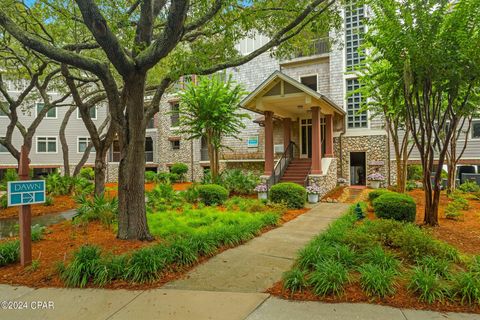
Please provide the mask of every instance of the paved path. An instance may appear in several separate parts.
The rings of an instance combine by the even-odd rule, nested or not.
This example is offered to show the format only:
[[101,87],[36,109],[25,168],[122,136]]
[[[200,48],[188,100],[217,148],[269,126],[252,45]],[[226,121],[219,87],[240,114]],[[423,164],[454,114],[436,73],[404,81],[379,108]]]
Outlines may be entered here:
[[212,258],[205,263],[197,267],[188,273],[185,278],[166,284],[163,288],[216,291],[245,292],[263,292],[269,288],[276,282],[280,280],[283,273],[291,268],[298,250],[302,248],[316,235],[327,228],[331,221],[342,215],[349,205],[336,203],[322,203],[315,206],[308,212],[291,221],[248,242],[244,245],[230,249]]

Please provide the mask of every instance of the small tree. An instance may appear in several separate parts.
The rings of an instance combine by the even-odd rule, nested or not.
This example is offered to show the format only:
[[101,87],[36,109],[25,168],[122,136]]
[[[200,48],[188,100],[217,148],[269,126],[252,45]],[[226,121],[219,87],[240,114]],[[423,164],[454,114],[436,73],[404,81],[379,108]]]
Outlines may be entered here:
[[225,83],[217,76],[210,77],[200,77],[198,84],[190,84],[180,95],[181,100],[180,105],[180,125],[189,140],[205,137],[207,142],[211,173],[213,181],[218,177],[219,171],[219,152],[221,148],[225,146],[221,139],[225,137],[235,137],[245,125],[242,120],[249,117],[247,114],[239,112],[239,103],[242,97],[245,93],[240,85],[234,83],[230,77]]

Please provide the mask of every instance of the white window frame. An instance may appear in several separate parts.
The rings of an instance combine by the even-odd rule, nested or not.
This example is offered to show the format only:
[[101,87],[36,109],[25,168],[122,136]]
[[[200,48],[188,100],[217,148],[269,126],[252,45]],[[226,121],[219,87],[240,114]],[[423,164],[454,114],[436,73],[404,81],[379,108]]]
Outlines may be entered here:
[[[1,149],[0,149],[0,154],[8,154],[11,153],[7,150],[5,151],[1,151]],[[0,143],[0,148],[4,148],[7,149],[1,144]],[[1,138],[6,138],[4,137],[0,137]]]
[[[49,117],[48,115],[48,111],[47,113],[43,119],[53,120],[58,119],[58,111],[57,107],[52,108],[55,110],[55,117]],[[35,102],[35,119],[38,115],[38,106],[39,104],[43,104],[44,106],[44,103],[40,102]],[[50,109],[49,112],[51,111]]]
[[[85,151],[80,151],[80,139],[86,139],[87,147],[91,140],[92,139],[88,136],[77,136],[77,153],[79,154],[83,154],[84,152]],[[96,152],[95,147],[92,147],[90,153],[94,153]]]
[[301,83],[303,85],[309,87],[301,82],[303,78],[311,77],[315,76],[316,78],[316,84],[317,89],[313,91],[318,92],[319,86],[319,74],[317,73],[313,73],[311,74],[307,74],[299,76],[299,83]]
[[[98,118],[98,109],[95,105],[94,107],[91,107],[95,109],[95,117],[90,119],[95,120],[99,119]],[[80,113],[80,109],[78,107],[77,110],[77,120],[82,120],[82,118]]]
[[479,124],[480,126],[480,119],[475,119],[477,120],[473,120],[472,122],[471,135],[470,133],[471,139],[476,140],[480,140],[480,136],[478,137],[474,137],[474,132],[473,128],[474,124]]
[[[250,148],[258,148],[259,146],[259,136],[257,135],[250,135],[252,136],[248,136],[247,141],[247,147]],[[256,145],[251,145],[250,142],[251,139],[255,139],[256,141]]]
[[[56,136],[37,136],[36,139],[36,145],[35,143],[36,149],[36,153],[39,154],[58,154],[58,137]],[[39,138],[46,138],[45,144],[46,142],[46,148],[47,151],[43,152],[38,151],[38,148]],[[48,151],[48,140],[49,138],[54,138],[55,140],[56,150],[57,151],[53,152]]]

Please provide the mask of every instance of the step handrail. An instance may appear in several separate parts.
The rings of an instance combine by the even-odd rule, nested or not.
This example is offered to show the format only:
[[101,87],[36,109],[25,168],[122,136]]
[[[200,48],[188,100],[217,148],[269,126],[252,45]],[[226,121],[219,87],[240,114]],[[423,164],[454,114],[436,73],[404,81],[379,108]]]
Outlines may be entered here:
[[287,147],[282,155],[282,156],[278,161],[272,171],[272,175],[270,177],[267,182],[269,188],[278,182],[283,175],[286,169],[294,157],[294,147],[297,145],[292,141],[291,140],[289,144]]

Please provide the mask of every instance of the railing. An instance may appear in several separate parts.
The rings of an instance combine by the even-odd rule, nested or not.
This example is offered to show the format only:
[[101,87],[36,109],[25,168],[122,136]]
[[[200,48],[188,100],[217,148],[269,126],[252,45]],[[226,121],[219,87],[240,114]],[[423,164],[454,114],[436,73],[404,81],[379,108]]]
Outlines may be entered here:
[[292,59],[297,58],[306,57],[315,55],[319,55],[328,53],[331,50],[330,39],[327,37],[323,38],[321,38],[316,40],[312,42],[310,46],[308,46],[303,50],[299,50],[293,54]]
[[295,143],[291,141],[288,146],[284,152],[282,156],[276,164],[274,168],[270,177],[267,182],[268,186],[270,187],[279,182],[289,164],[294,157],[294,151]]

